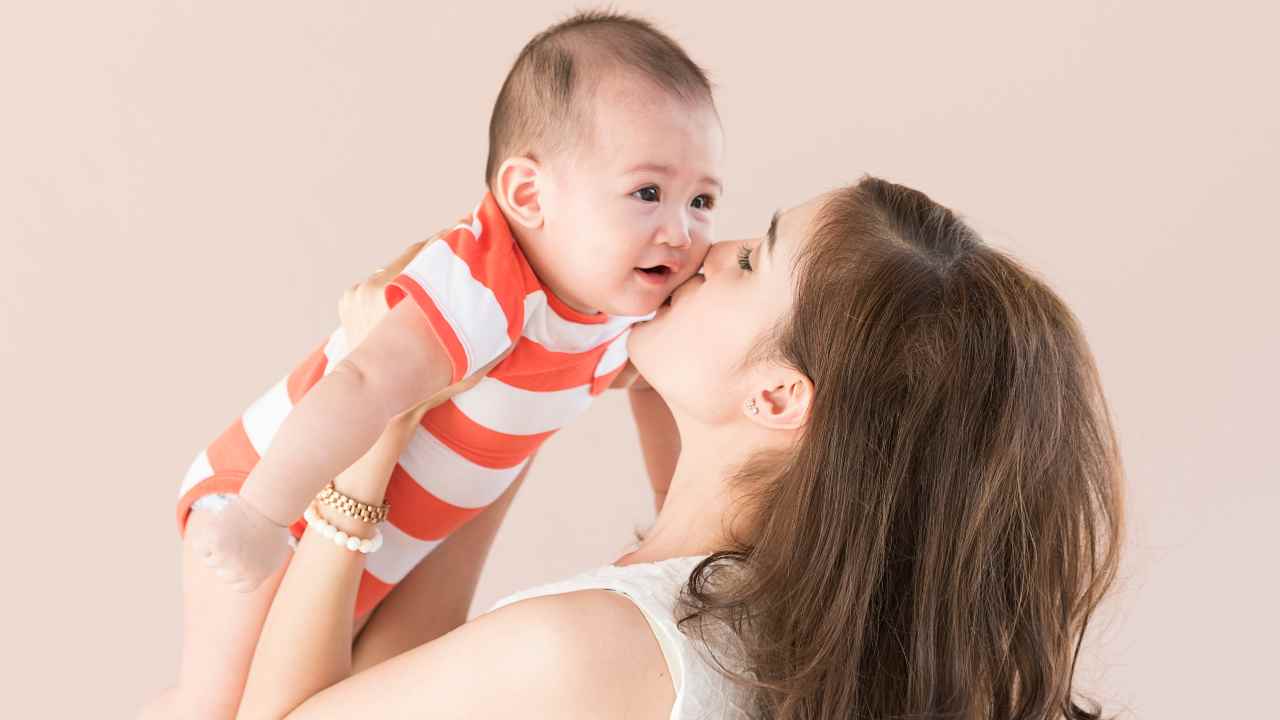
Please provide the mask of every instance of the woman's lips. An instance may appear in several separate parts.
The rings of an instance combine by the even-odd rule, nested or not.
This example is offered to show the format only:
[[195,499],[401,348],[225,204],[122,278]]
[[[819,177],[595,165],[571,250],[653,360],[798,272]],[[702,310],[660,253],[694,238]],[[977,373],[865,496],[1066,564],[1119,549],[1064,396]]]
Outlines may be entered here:
[[676,301],[678,295],[687,290],[692,284],[700,284],[705,281],[705,277],[699,273],[693,275],[676,288],[672,292],[663,303],[661,307],[668,307],[673,306]]

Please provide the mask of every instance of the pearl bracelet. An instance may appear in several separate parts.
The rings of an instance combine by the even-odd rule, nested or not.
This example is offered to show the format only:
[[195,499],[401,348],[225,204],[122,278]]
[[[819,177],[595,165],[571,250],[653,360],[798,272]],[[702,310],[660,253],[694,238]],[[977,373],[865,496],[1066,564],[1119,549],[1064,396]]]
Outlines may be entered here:
[[383,544],[383,537],[380,531],[375,528],[373,538],[363,539],[350,535],[324,520],[315,510],[313,506],[309,506],[304,512],[304,518],[309,528],[321,534],[326,538],[333,540],[335,544],[348,550],[365,554],[376,552]]

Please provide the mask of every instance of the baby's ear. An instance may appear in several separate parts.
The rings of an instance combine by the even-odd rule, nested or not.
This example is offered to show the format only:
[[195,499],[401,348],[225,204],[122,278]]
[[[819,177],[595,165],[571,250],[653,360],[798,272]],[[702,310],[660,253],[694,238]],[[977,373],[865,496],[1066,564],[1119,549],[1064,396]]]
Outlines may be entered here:
[[543,170],[539,163],[529,157],[512,157],[503,162],[496,175],[494,192],[501,206],[507,214],[510,221],[517,223],[527,229],[534,230],[541,228],[545,221],[543,214],[542,192]]

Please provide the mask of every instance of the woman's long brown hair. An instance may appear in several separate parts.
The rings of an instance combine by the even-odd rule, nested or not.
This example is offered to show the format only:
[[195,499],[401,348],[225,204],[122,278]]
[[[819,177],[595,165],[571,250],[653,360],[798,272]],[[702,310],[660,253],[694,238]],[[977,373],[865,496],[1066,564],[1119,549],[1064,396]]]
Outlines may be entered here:
[[686,632],[728,627],[738,636],[741,653],[721,665],[752,688],[758,716],[778,720],[940,718],[1026,719],[1099,717],[1076,700],[1071,677],[1088,618],[1115,574],[1120,523],[1120,471],[1115,440],[1094,363],[1075,317],[1052,291],[1007,256],[989,247],[954,214],[918,191],[873,178],[831,194],[815,220],[796,267],[795,311],[768,342],[774,358],[807,374],[816,387],[810,420],[793,453],[783,458],[758,458],[738,478],[755,497],[756,529],[742,544],[712,555],[693,572],[686,593]]

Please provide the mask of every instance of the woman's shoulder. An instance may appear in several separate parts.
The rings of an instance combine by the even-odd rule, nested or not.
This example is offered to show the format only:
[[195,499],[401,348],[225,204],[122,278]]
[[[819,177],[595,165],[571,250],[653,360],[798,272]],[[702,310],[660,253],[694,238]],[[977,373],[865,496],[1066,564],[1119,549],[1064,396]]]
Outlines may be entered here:
[[698,556],[625,566],[604,566],[569,579],[533,588],[499,601],[494,612],[518,611],[528,614],[525,621],[543,624],[547,633],[565,633],[559,652],[571,653],[575,662],[599,665],[585,672],[584,677],[603,671],[599,664],[610,664],[624,671],[612,679],[596,675],[595,682],[624,682],[641,693],[648,709],[644,717],[668,717],[674,719],[746,717],[740,710],[745,697],[738,686],[718,671],[701,640],[684,635],[679,622],[681,593],[695,567],[705,558]]
[[584,717],[611,717],[668,718],[675,696],[664,654],[639,607],[618,593],[603,588],[586,588],[555,594],[536,595],[506,603],[472,622],[486,624],[490,636],[504,637],[528,658],[531,674],[548,673],[544,680],[558,685],[555,695],[566,700],[565,710]]
[[499,600],[495,605],[495,609],[536,597],[553,596],[584,590],[604,590],[622,594],[640,600],[644,605],[655,604],[664,605],[668,610],[674,608],[680,592],[695,567],[706,556],[689,556],[651,562],[620,566],[610,565],[599,567],[569,578],[541,585],[518,592]]

